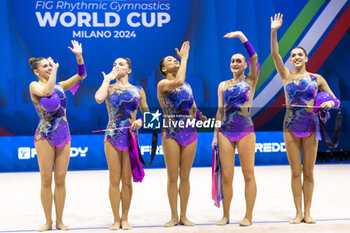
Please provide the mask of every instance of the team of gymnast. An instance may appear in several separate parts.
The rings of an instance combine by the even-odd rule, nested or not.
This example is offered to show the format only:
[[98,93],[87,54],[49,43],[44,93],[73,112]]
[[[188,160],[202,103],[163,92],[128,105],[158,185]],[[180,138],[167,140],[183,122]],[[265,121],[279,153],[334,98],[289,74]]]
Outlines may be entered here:
[[[283,123],[283,132],[287,155],[291,171],[291,185],[296,213],[290,224],[309,223],[316,223],[310,214],[314,185],[314,168],[318,144],[316,137],[317,121],[312,107],[317,91],[328,92],[332,99],[321,103],[320,108],[327,109],[340,106],[340,101],[336,98],[325,80],[321,75],[310,73],[305,69],[308,58],[306,51],[301,47],[296,47],[291,50],[290,59],[295,71],[288,70],[279,54],[277,31],[282,25],[284,15],[276,14],[271,20],[271,54],[278,73],[282,80],[285,93],[285,98],[288,105]],[[257,188],[254,171],[255,149],[256,137],[250,111],[259,75],[258,57],[256,51],[243,33],[239,31],[226,33],[225,38],[239,38],[248,53],[248,59],[241,53],[232,54],[230,67],[233,77],[220,83],[218,87],[218,110],[215,119],[222,122],[221,127],[215,127],[212,143],[213,149],[218,148],[222,173],[221,186],[223,198],[223,215],[216,225],[227,225],[230,220],[230,206],[233,194],[232,184],[234,173],[235,152],[237,148],[245,183],[246,212],[239,224],[243,226],[250,226],[253,222],[253,210],[256,198]],[[41,200],[44,211],[46,222],[38,231],[46,231],[52,229],[53,224],[52,215],[53,200],[55,204],[56,219],[55,228],[62,230],[69,230],[62,220],[66,194],[65,179],[69,162],[71,136],[66,116],[66,101],[65,90],[77,91],[79,84],[87,75],[82,54],[82,45],[76,41],[72,41],[72,47],[68,47],[76,56],[79,72],[67,80],[56,83],[58,64],[51,58],[30,58],[29,63],[38,80],[30,83],[30,94],[40,121],[35,133],[34,145],[36,149],[41,178]],[[148,110],[144,88],[129,83],[129,77],[132,71],[131,61],[127,58],[117,58],[108,74],[102,72],[103,82],[95,94],[96,103],[106,103],[109,121],[105,132],[104,147],[109,173],[109,197],[113,215],[113,222],[109,230],[128,230],[133,229],[128,222],[128,214],[133,191],[132,185],[134,168],[130,160],[130,145],[134,136],[133,131],[139,129],[143,124],[143,118],[135,119],[138,108],[143,112]],[[162,129],[161,137],[167,173],[167,192],[171,213],[170,220],[163,225],[170,228],[177,225],[192,226],[196,225],[187,217],[187,208],[190,192],[190,174],[197,147],[197,132],[195,127],[168,127]],[[179,49],[175,49],[179,60],[172,56],[164,57],[159,64],[159,70],[166,77],[157,83],[157,96],[164,114],[176,116],[165,120],[170,121],[186,120],[186,116],[203,121],[207,119],[197,108],[190,84],[186,82],[187,61],[189,56],[190,43],[186,40]],[[53,174],[55,183],[54,193],[51,188]],[[178,210],[178,195],[180,202],[180,214]],[[249,72],[245,76],[245,70],[249,65]],[[292,107],[299,104],[306,107]]]

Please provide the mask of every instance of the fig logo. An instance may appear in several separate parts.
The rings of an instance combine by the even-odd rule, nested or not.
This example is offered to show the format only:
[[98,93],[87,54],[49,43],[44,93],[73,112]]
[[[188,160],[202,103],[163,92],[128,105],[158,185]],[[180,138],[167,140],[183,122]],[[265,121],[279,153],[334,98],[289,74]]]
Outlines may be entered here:
[[25,147],[19,147],[18,150],[18,159],[27,159],[34,158],[35,154],[36,156],[36,152],[35,148]]
[[[143,146],[140,146],[141,154],[144,155],[146,153],[151,154],[152,147],[147,145]],[[156,155],[164,155],[163,149],[162,145],[158,145],[156,151]]]
[[[18,150],[18,159],[22,160],[26,160],[34,158],[37,156],[37,153],[35,148],[25,147],[19,147]],[[70,157],[74,158],[75,157],[87,157],[88,147],[71,147],[70,152]]]

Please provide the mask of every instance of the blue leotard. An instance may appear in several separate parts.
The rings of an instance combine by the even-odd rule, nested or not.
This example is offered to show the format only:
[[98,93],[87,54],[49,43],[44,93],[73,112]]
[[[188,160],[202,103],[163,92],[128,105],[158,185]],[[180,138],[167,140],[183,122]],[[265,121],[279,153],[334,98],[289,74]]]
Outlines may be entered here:
[[[185,82],[181,87],[177,88],[173,91],[165,95],[163,101],[160,101],[166,120],[168,126],[170,121],[177,122],[183,121],[186,125],[187,120],[195,118],[193,113],[194,101],[192,90],[189,84]],[[165,135],[166,137],[175,139],[180,145],[185,146],[189,145],[197,139],[197,133],[196,128],[191,126],[185,125],[185,127],[176,127],[172,126],[165,128]]]
[[113,146],[119,150],[124,151],[129,150],[129,140],[128,131],[132,123],[135,119],[137,110],[140,100],[140,95],[142,88],[138,86],[132,86],[124,90],[123,90],[115,85],[111,87],[106,103],[108,112],[109,120],[107,127],[107,130],[105,134],[105,140],[109,141]]
[[33,103],[39,117],[39,124],[36,130],[35,135],[34,144],[38,140],[47,140],[52,145],[56,147],[64,147],[71,139],[68,123],[66,117],[66,113],[67,101],[66,96],[63,89],[61,85],[55,85],[54,92],[60,97],[61,101],[59,109],[57,111],[50,113],[45,111],[39,103]]
[[[295,136],[300,137],[305,137],[309,135],[316,130],[316,120],[315,115],[311,108],[308,112],[306,108],[294,107],[288,107],[286,111],[284,122],[284,129],[289,129]],[[313,75],[309,75],[301,79],[288,83],[285,87],[286,99],[288,104],[293,105],[303,105],[305,106],[309,103],[312,107],[317,91],[317,77]]]
[[229,85],[225,88],[223,92],[224,106],[224,116],[222,122],[223,122],[220,131],[225,137],[231,141],[237,141],[241,139],[245,136],[253,132],[254,132],[254,126],[251,118],[250,111],[250,106],[246,114],[243,114],[242,108],[244,108],[243,105],[250,102],[251,89],[249,85],[245,79],[240,82],[234,85]]

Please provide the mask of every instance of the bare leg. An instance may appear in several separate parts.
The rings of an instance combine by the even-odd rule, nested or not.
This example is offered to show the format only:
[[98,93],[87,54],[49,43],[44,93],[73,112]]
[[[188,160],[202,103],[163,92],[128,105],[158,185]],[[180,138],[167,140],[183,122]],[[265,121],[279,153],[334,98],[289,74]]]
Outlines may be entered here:
[[121,197],[120,190],[121,168],[121,151],[117,150],[110,142],[106,141],[104,146],[109,170],[109,178],[110,182],[109,187],[109,196],[112,209],[114,217],[114,222],[112,226],[111,225],[110,230],[118,230],[120,227],[120,216],[119,212],[120,200],[120,195]]
[[219,153],[222,172],[222,182],[223,204],[223,218],[216,225],[225,225],[229,223],[230,215],[230,205],[232,200],[233,192],[232,184],[233,180],[234,171],[234,167],[235,151],[236,143],[231,141],[226,138],[219,132]]
[[289,164],[290,162],[291,174],[291,184],[294,202],[296,210],[296,215],[294,219],[289,222],[292,224],[299,224],[302,220],[302,194],[301,171],[301,138],[299,138],[294,135],[288,129],[284,131],[284,137],[286,148]]
[[316,159],[317,154],[318,140],[316,140],[316,133],[314,133],[302,139],[303,162],[303,183],[304,205],[304,222],[309,223],[316,223],[316,221],[311,218],[310,213],[310,209],[312,200],[314,185],[314,167]]
[[164,155],[167,171],[168,182],[167,183],[167,190],[169,202],[171,210],[171,220],[163,226],[167,227],[171,227],[177,225],[178,221],[177,204],[178,188],[177,183],[179,174],[180,154],[180,147],[176,140],[170,138],[162,137],[162,143],[163,147]]
[[180,184],[179,188],[180,204],[180,224],[187,226],[194,226],[195,224],[188,220],[186,215],[188,202],[190,191],[190,173],[193,163],[196,152],[197,144],[197,140],[192,143],[192,144],[185,146],[181,148],[180,163]]
[[53,197],[51,188],[52,184],[52,173],[55,155],[55,148],[46,140],[38,140],[35,144],[39,166],[41,178],[41,200],[45,215],[46,223],[37,230],[41,232],[53,229],[52,228],[52,207]]
[[65,202],[66,194],[65,180],[69,162],[70,156],[70,142],[63,147],[61,148],[56,148],[56,153],[54,166],[55,170],[54,173],[55,185],[54,198],[55,202],[56,218],[56,228],[62,230],[69,230],[69,227],[63,224],[62,218],[64,207]]
[[121,151],[122,153],[122,187],[121,194],[122,208],[122,212],[121,225],[123,230],[131,230],[132,228],[128,223],[128,214],[130,206],[132,195],[132,175],[130,162],[129,151]]
[[244,218],[240,224],[242,226],[248,226],[252,224],[252,214],[256,198],[257,189],[256,184],[254,173],[255,149],[256,136],[255,133],[250,133],[237,142],[237,147],[239,155],[242,171],[244,176],[245,184],[246,213]]

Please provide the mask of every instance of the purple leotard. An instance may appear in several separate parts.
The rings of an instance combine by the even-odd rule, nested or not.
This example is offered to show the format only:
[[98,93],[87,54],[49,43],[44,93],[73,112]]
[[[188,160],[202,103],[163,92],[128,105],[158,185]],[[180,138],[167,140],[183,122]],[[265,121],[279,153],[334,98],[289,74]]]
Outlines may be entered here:
[[[300,137],[305,137],[309,135],[316,130],[316,120],[315,115],[312,110],[308,111],[304,108],[298,107],[288,107],[286,111],[284,122],[284,129],[289,129],[295,136]],[[301,79],[290,83],[285,85],[285,89],[287,104],[294,105],[304,105],[306,106],[309,102],[312,105],[317,92],[317,78],[313,75],[309,75]]]
[[129,150],[129,138],[128,131],[131,125],[132,120],[135,119],[137,109],[139,105],[140,95],[142,88],[138,86],[132,86],[124,90],[121,89],[116,86],[111,88],[110,93],[106,101],[109,118],[107,129],[112,129],[106,131],[105,136],[105,140],[109,141],[114,147],[121,151],[125,151]]
[[245,79],[240,82],[234,85],[227,86],[223,92],[224,106],[224,115],[221,126],[220,131],[225,137],[231,141],[237,141],[241,139],[245,136],[253,132],[254,132],[254,126],[251,118],[250,111],[250,107],[248,107],[248,114],[242,115],[242,106],[250,101],[251,89],[249,85]]
[[71,139],[68,123],[66,117],[66,110],[67,102],[65,94],[63,89],[61,85],[55,85],[54,92],[60,97],[61,101],[61,105],[59,109],[55,112],[50,113],[45,111],[39,103],[33,103],[39,117],[39,124],[36,130],[35,135],[34,143],[39,140],[47,140],[52,145],[56,147],[64,147]]
[[168,125],[172,122],[179,122],[181,121],[186,123],[188,119],[189,120],[195,118],[195,113],[192,113],[194,101],[192,90],[189,84],[185,82],[182,86],[169,93],[164,96],[164,104],[161,103],[162,108],[165,115],[164,117],[167,126],[170,126],[165,128],[165,136],[168,138],[172,138],[176,140],[180,145],[185,146],[189,145],[197,139],[197,135],[196,128],[191,126],[185,125],[185,127],[180,127],[172,125]]

